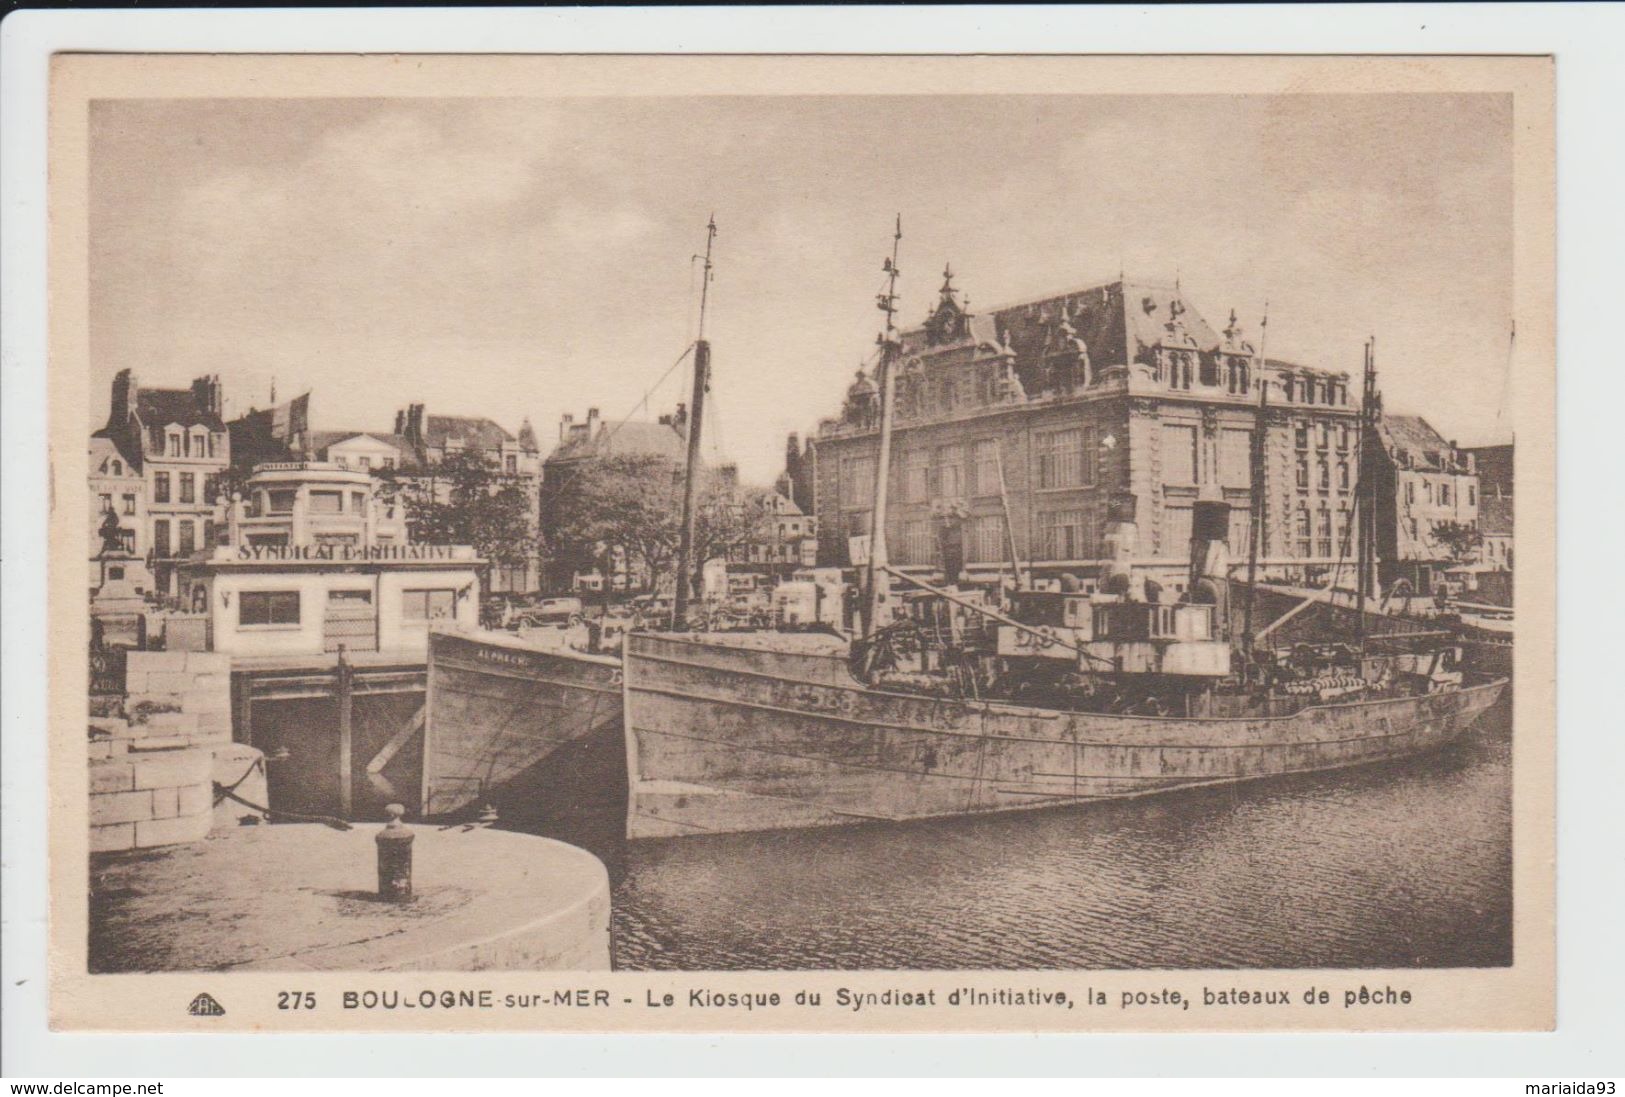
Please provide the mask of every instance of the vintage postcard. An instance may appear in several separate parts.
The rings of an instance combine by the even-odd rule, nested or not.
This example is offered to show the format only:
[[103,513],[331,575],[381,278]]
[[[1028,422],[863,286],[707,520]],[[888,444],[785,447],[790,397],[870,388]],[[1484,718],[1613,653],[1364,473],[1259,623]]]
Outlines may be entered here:
[[51,97],[51,1012],[58,1029],[193,1032],[390,1030],[936,1032],[1549,1029],[1554,1023],[1554,102],[1550,57],[246,56],[71,54],[54,58]]

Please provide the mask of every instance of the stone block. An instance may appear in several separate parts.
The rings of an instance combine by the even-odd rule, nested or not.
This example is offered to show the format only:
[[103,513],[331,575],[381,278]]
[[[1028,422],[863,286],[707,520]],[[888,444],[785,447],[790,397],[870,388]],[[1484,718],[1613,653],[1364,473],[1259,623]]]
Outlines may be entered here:
[[181,711],[183,712],[157,712],[150,715],[143,727],[145,736],[159,735],[170,735],[190,738],[197,730],[197,714]]
[[131,726],[129,720],[113,717],[92,717],[88,723],[88,728],[99,737],[112,738],[128,737],[131,733]]
[[135,847],[135,832],[133,823],[126,822],[107,825],[92,825],[89,830],[90,838],[89,847],[91,852],[111,852],[129,849]]
[[206,691],[192,690],[182,695],[180,701],[183,712],[196,716],[204,713],[231,712],[231,702],[229,691]]
[[92,740],[87,744],[87,754],[90,760],[99,761],[111,758],[113,754],[113,741],[108,739]]
[[154,789],[151,794],[152,800],[152,818],[172,818],[180,814],[180,789],[172,788]]
[[230,741],[232,729],[232,716],[229,710],[201,712],[197,714],[197,732],[199,737],[212,741]]
[[135,823],[135,847],[140,848],[197,841],[207,837],[211,824],[211,815],[204,814],[195,816],[179,816],[174,818],[158,819]]
[[135,766],[135,788],[140,789],[168,788],[198,784],[207,785],[210,781],[211,756],[205,751],[188,749],[131,756]]
[[158,694],[181,694],[190,688],[193,680],[190,674],[183,670],[174,672],[151,672],[147,673],[146,692]]
[[188,664],[188,658],[193,653],[181,652],[130,651],[127,655],[127,671],[131,673],[163,673],[184,672]]
[[108,760],[93,762],[89,767],[89,790],[92,795],[134,790],[133,768],[128,761],[121,758],[116,760]]
[[177,790],[177,814],[181,816],[191,816],[209,813],[213,806],[213,792],[212,785],[184,786]]
[[89,799],[89,820],[93,826],[149,820],[152,816],[152,795],[150,790],[143,790],[91,795]]
[[148,688],[148,676],[146,672],[126,670],[125,693],[132,696],[146,693]]
[[223,676],[229,681],[231,666],[231,655],[227,653],[202,651],[185,652],[185,666],[191,673]]

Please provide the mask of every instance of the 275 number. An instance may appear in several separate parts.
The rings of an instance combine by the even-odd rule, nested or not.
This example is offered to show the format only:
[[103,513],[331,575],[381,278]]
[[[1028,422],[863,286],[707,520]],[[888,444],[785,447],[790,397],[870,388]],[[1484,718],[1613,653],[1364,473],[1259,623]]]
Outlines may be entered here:
[[314,992],[306,991],[284,991],[278,993],[278,1003],[277,1008],[281,1010],[312,1010],[316,1008],[316,998]]

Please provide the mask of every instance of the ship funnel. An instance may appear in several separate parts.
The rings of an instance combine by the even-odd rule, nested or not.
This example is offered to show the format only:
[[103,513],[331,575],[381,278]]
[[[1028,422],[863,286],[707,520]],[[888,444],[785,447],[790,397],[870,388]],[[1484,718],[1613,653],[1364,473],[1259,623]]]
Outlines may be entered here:
[[1131,563],[1137,550],[1137,498],[1132,492],[1116,491],[1109,496],[1107,519],[1103,537],[1106,562],[1102,569],[1100,589],[1104,593],[1120,595],[1134,601],[1144,601],[1143,577],[1137,578]]
[[1186,600],[1192,603],[1213,605],[1215,609],[1215,627],[1222,632],[1228,628],[1229,602],[1229,556],[1228,552],[1229,504],[1221,500],[1199,500],[1193,503],[1190,551],[1190,574]]

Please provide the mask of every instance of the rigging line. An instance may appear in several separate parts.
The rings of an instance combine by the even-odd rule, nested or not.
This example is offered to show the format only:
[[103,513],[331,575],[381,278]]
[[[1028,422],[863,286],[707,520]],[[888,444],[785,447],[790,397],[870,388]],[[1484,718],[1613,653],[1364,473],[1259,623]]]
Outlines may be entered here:
[[718,392],[709,392],[708,422],[707,426],[711,428],[708,432],[710,455],[720,466],[725,460],[726,449],[724,438],[724,426]]
[[[693,352],[695,344],[691,343],[666,370],[656,382],[645,391],[639,401],[618,421],[609,430],[604,439],[606,443],[612,440],[619,431],[640,408],[646,408],[651,397],[671,375]],[[561,492],[572,483],[585,469],[584,465],[575,470],[555,488],[551,489],[554,494]]]

